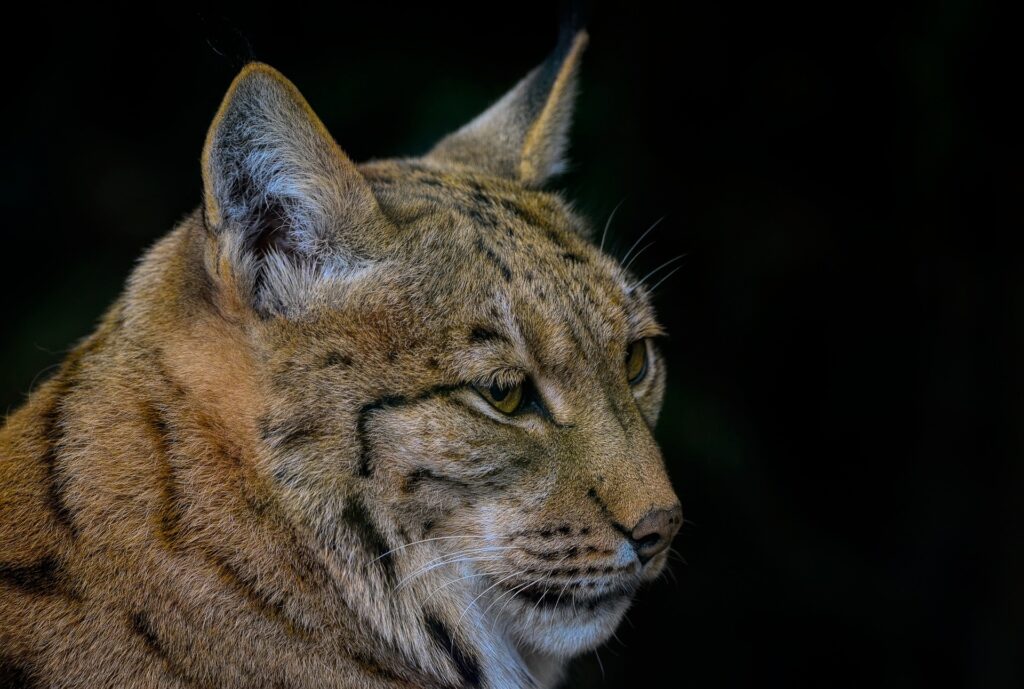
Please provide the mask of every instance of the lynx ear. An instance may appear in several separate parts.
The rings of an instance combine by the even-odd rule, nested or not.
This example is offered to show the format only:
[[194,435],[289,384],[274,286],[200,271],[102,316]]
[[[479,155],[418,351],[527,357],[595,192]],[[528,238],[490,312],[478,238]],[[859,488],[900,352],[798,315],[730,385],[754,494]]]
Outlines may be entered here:
[[553,54],[487,110],[465,126],[441,140],[427,156],[432,159],[468,165],[489,173],[514,179],[530,187],[540,186],[550,177],[563,171],[576,87],[576,75],[582,52],[589,38],[584,30],[573,35],[565,34]]
[[208,132],[202,159],[206,222],[230,250],[239,277],[249,283],[246,288],[254,290],[262,285],[268,269],[280,274],[289,267],[332,264],[332,270],[351,262],[382,220],[374,195],[354,164],[340,149],[297,89],[276,70],[259,62],[247,65],[233,81]]

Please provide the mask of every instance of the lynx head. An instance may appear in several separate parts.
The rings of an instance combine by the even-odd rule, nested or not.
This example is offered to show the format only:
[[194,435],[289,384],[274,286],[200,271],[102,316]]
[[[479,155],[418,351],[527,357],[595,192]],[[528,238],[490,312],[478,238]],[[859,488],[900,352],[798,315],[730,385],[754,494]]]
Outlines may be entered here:
[[587,37],[579,32],[484,113],[418,158],[353,163],[337,145],[292,84],[266,65],[251,64],[235,79],[213,123],[203,156],[205,236],[198,251],[211,291],[209,311],[234,331],[253,361],[252,383],[259,391],[257,467],[273,500],[339,558],[349,584],[387,601],[400,592],[427,627],[442,619],[469,637],[489,624],[531,651],[563,658],[593,647],[611,635],[637,586],[660,573],[682,516],[652,433],[661,406],[666,373],[655,339],[662,334],[644,286],[594,244],[589,224],[544,184],[563,168],[578,62]]

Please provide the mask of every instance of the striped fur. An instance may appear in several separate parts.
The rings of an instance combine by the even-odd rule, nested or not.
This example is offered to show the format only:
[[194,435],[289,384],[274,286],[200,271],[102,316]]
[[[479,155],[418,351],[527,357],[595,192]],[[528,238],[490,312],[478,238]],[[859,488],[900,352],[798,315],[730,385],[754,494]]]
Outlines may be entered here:
[[[549,687],[557,683],[566,660],[603,642],[613,632],[637,586],[663,570],[665,553],[642,565],[622,531],[652,509],[677,503],[651,432],[661,403],[666,369],[652,342],[648,376],[631,387],[622,364],[629,343],[661,334],[644,287],[592,243],[588,226],[561,197],[540,187],[562,164],[576,66],[586,37],[581,33],[476,122],[451,135],[426,157],[355,164],[343,154],[292,85],[266,65],[251,65],[237,78],[213,124],[203,158],[204,204],[149,250],[98,328],[0,429],[0,682],[3,686],[221,688],[250,687]],[[473,386],[530,377],[544,404],[508,418],[489,405]]]

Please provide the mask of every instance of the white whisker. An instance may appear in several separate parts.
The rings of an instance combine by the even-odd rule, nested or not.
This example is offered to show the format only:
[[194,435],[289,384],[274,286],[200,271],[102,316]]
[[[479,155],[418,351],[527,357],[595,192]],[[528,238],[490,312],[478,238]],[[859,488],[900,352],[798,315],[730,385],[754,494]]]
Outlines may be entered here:
[[563,586],[559,593],[558,597],[556,600],[555,606],[556,608],[559,604],[562,596],[569,586],[574,583],[572,579],[569,579]]
[[622,266],[621,270],[624,272],[628,270],[632,263],[645,251],[652,246],[653,246],[654,242],[650,242],[646,244],[632,256],[626,264]]
[[[519,592],[535,584],[540,583],[541,579],[539,578],[513,588],[508,591],[500,597],[495,602],[506,595],[509,595],[505,602],[492,619],[492,628],[495,621],[500,619],[502,613],[515,598]],[[486,608],[483,614],[486,615],[487,610]]]
[[682,266],[679,266],[670,271],[651,287],[649,288],[649,292],[653,292],[664,282],[669,278],[676,272],[681,269]]
[[471,536],[466,535],[462,536],[446,536],[420,540],[411,542],[387,551],[376,558],[369,564],[371,564],[394,553],[414,545],[443,540],[473,539],[486,540],[486,537],[480,536]]
[[663,216],[657,220],[643,233],[640,236],[629,249],[620,261],[620,263],[626,262],[634,249],[642,242],[644,238],[660,224],[664,220],[665,216]]
[[658,272],[669,265],[685,257],[687,254],[681,254],[663,263],[648,273],[634,284],[633,289],[637,286],[642,285],[645,281]]
[[467,561],[493,561],[501,558],[474,558],[469,556],[476,555],[492,554],[506,550],[514,550],[515,548],[500,546],[485,547],[470,549],[446,555],[433,559],[411,574],[402,579],[393,589],[395,593],[411,580],[437,568],[463,560]]
[[515,572],[499,579],[493,584],[487,588],[473,599],[467,606],[456,622],[456,627],[461,626],[461,621],[477,601],[481,597],[504,581],[508,579],[524,573],[520,571],[521,572]]
[[600,245],[600,249],[602,252],[604,246],[606,237],[611,223],[616,213],[619,208],[624,203],[625,199],[623,199],[617,204],[610,214],[607,220],[603,231],[601,240]]
[[[515,591],[520,590],[524,584],[519,586],[515,586],[507,590],[494,599],[481,613],[481,618],[486,618],[488,611],[504,598],[513,596]],[[500,615],[495,615],[492,619],[491,629],[493,630],[494,625],[500,617]]]
[[438,562],[431,566],[427,566],[406,577],[393,588],[392,592],[397,593],[412,581],[435,570],[448,565],[463,563],[482,562],[496,562],[501,561],[501,558],[493,557],[465,556],[458,556],[449,558],[442,562]]
[[[536,611],[537,608],[547,594],[547,591],[545,591],[540,596],[531,611]],[[567,555],[557,562],[552,568],[556,568],[564,562],[564,561],[571,556],[567,554]]]
[[421,601],[421,604],[425,604],[428,600],[443,589],[454,584],[464,580],[483,576],[487,576],[487,573],[481,572],[457,578],[447,582],[438,587]]

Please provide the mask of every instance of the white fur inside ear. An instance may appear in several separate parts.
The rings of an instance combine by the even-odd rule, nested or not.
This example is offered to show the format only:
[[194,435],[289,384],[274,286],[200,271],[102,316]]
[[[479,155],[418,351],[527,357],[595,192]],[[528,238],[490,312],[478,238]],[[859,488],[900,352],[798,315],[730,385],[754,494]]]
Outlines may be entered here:
[[300,148],[292,148],[285,137],[275,132],[270,125],[252,136],[251,150],[239,160],[238,179],[228,179],[229,188],[237,188],[247,184],[249,193],[234,201],[228,214],[243,223],[272,208],[279,208],[284,214],[288,245],[300,253],[312,255],[324,248],[325,240],[330,234],[330,214],[338,205],[338,199],[341,194],[339,180],[333,179],[329,173],[315,169],[303,160],[311,156]]
[[274,312],[291,319],[299,318],[315,306],[328,306],[342,302],[351,288],[365,279],[374,272],[376,264],[370,261],[348,262],[337,258],[319,262],[312,262],[274,251],[264,256],[262,270],[262,283],[256,296],[258,305],[264,312]]
[[253,63],[245,67],[229,89],[209,131],[202,159],[207,219],[218,236],[219,243],[232,262],[239,289],[263,313],[301,314],[316,302],[335,298],[369,269],[367,245],[380,248],[379,234],[390,230],[364,177],[338,146],[296,88],[278,72],[265,65]]

